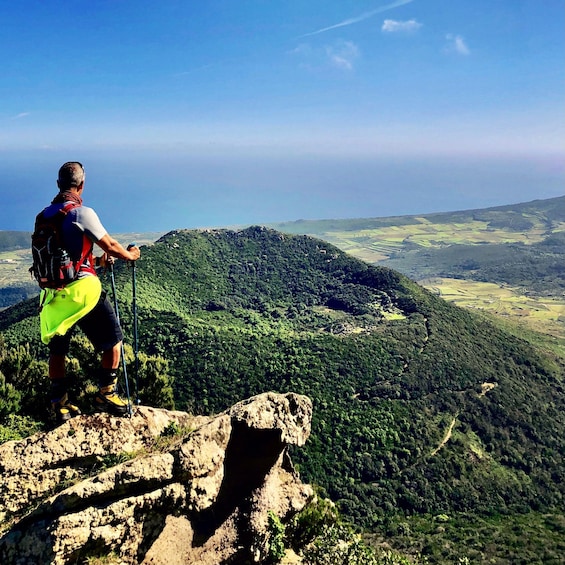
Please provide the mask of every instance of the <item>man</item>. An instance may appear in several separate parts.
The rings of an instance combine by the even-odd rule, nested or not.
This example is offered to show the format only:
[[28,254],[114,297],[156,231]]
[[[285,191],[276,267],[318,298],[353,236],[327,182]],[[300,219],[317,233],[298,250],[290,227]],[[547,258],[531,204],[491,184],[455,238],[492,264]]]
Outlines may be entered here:
[[[60,192],[43,212],[45,218],[52,217],[69,202],[77,205],[69,210],[62,223],[62,233],[63,245],[73,261],[78,262],[78,278],[60,289],[42,289],[40,299],[41,340],[49,346],[49,375],[51,382],[51,401],[57,423],[62,423],[79,414],[79,408],[70,401],[68,395],[68,381],[65,371],[65,360],[68,353],[72,331],[78,326],[101,354],[101,366],[98,376],[99,390],[94,399],[95,408],[118,416],[129,415],[130,405],[117,394],[117,375],[120,362],[123,335],[112,306],[102,289],[95,270],[96,266],[105,267],[117,258],[135,262],[140,256],[140,249],[135,246],[126,249],[107,233],[94,210],[82,205],[82,197],[85,181],[85,170],[79,162],[66,162],[59,170],[57,184]],[[102,256],[95,259],[92,254],[95,243],[105,252]]]

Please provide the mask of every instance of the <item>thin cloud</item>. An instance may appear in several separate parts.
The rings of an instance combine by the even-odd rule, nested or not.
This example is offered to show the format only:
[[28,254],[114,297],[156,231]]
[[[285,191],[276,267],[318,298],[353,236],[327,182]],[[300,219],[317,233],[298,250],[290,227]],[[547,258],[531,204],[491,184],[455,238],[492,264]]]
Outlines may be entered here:
[[354,63],[359,56],[360,53],[358,47],[353,42],[345,41],[333,46],[326,47],[326,53],[330,61],[331,65],[339,69],[345,70],[349,71],[353,69]]
[[30,115],[30,112],[23,112],[16,115],[11,118],[12,120],[16,120],[24,118]]
[[355,24],[366,20],[378,14],[395,8],[412,2],[415,0],[398,0],[394,2],[373,10],[364,13],[359,16],[347,19],[341,22],[300,36],[300,38],[320,34],[335,29]]
[[288,52],[294,55],[301,55],[299,56],[310,55],[312,52],[312,48],[310,44],[306,43],[302,43],[298,45],[298,46]]
[[448,51],[455,52],[461,55],[467,56],[470,55],[470,50],[461,35],[447,34],[446,38],[448,42]]
[[385,19],[381,29],[384,32],[390,33],[407,32],[412,32],[418,30],[422,25],[422,24],[413,19],[406,21],[398,21],[390,19]]
[[292,49],[289,53],[293,56],[299,58],[299,67],[309,70],[313,68],[313,61],[315,60],[316,56],[313,49],[311,45],[307,43],[300,43],[296,48]]
[[345,71],[349,71],[353,70],[355,62],[361,55],[359,48],[353,41],[335,41],[332,45],[318,46],[314,47],[308,43],[302,43],[288,53],[300,59],[300,67],[310,70],[317,70],[330,67]]

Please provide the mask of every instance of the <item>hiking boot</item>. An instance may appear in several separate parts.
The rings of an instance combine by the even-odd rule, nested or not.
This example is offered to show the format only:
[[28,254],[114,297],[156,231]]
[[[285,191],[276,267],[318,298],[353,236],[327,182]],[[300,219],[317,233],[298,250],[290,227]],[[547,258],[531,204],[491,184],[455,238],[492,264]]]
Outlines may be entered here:
[[52,405],[55,415],[57,425],[62,424],[72,418],[81,414],[80,410],[77,406],[70,403],[66,392],[60,399],[56,401],[52,401]]
[[125,400],[120,397],[116,390],[116,384],[112,384],[105,387],[101,387],[99,391],[97,392],[94,400],[94,404],[97,411],[102,411],[117,416],[125,416],[129,414],[131,410],[131,405]]

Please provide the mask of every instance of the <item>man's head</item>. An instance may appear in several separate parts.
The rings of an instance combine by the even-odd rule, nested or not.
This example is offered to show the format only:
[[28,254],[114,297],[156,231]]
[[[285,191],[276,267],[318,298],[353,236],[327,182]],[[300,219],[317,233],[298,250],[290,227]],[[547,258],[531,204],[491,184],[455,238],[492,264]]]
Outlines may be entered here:
[[60,191],[70,190],[73,188],[81,188],[85,180],[85,173],[83,165],[78,162],[68,162],[63,164],[59,170],[57,184]]

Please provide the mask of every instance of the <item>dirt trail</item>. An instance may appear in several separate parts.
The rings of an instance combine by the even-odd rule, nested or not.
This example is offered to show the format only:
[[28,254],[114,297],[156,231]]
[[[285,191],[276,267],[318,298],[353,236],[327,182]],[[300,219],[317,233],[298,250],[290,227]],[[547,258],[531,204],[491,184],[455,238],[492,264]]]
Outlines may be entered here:
[[[446,432],[444,437],[438,447],[431,452],[430,456],[434,456],[444,447],[451,437],[453,429],[455,425],[457,420],[458,414],[456,414]],[[481,392],[479,393],[479,397],[484,396],[490,391],[494,389],[498,385],[495,383],[486,382],[481,385]]]
[[480,397],[485,396],[488,392],[492,390],[499,385],[497,385],[497,383],[484,382],[486,383],[482,383],[481,388],[481,392],[479,395]]
[[436,449],[433,450],[430,455],[434,457],[449,440],[451,438],[452,432],[457,420],[457,414],[453,419],[444,437],[441,442]]

